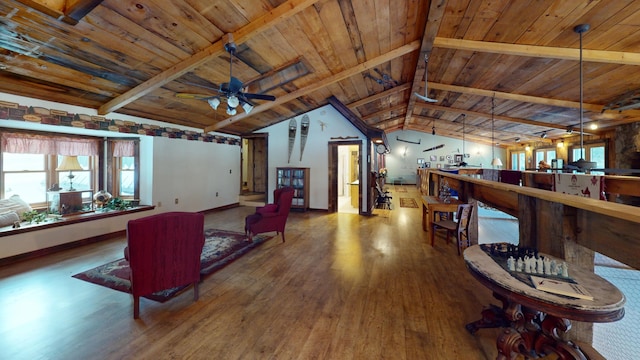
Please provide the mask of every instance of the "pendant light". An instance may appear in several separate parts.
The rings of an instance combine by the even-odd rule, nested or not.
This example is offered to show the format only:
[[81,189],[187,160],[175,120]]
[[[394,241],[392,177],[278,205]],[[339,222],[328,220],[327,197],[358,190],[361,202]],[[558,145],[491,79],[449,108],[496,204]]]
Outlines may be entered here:
[[466,140],[465,136],[466,130],[466,123],[465,118],[466,120],[466,114],[461,114],[463,125],[463,135],[462,154],[462,161],[460,162],[458,166],[463,167],[467,166],[468,164],[464,161],[465,155],[465,148]]
[[491,165],[494,167],[498,166],[496,167],[500,168],[503,165],[501,159],[497,157],[495,157],[495,145],[494,128],[494,124],[495,102],[495,92],[492,98],[491,118],[492,132],[492,158]]
[[586,32],[590,29],[590,24],[581,24],[574,27],[574,31],[580,35],[580,57],[579,61],[580,85],[580,106],[579,110],[580,126],[580,144],[581,158],[577,161],[571,163],[569,164],[576,167],[580,170],[584,170],[585,172],[589,172],[589,170],[596,167],[598,165],[594,162],[586,161],[584,158],[583,133],[583,64],[583,38],[582,34]]

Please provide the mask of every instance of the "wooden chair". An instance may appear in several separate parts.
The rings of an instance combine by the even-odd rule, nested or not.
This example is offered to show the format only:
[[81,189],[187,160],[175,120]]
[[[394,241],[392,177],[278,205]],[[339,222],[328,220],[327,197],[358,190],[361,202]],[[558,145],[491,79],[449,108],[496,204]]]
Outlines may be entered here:
[[[446,229],[446,241],[449,242],[451,235],[455,233],[457,242],[458,255],[460,255],[463,244],[467,247],[470,246],[469,231],[469,225],[473,208],[473,204],[459,204],[457,210],[456,220],[449,218],[451,217],[432,222],[432,231],[434,232],[439,229]],[[431,246],[433,247],[435,236],[432,236]]]

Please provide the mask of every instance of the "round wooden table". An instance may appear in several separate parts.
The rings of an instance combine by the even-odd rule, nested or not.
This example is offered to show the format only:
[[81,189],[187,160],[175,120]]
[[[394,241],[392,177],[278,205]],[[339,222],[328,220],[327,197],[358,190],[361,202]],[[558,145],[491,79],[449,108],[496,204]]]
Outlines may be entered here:
[[[513,354],[521,354],[527,357],[541,357],[555,352],[563,359],[587,359],[578,346],[571,342],[562,340],[558,333],[568,331],[571,327],[570,320],[585,322],[612,322],[621,319],[624,315],[625,295],[612,284],[592,272],[576,267],[569,267],[569,275],[593,296],[594,300],[586,300],[557,295],[539,290],[513,276],[499,264],[479,245],[474,245],[464,250],[464,258],[469,272],[481,283],[492,291],[495,298],[502,302],[502,308],[493,305],[482,311],[482,318],[466,325],[468,332],[474,333],[481,328],[504,327],[504,331],[497,339],[498,359],[511,359]],[[539,254],[546,257],[553,257],[543,254]]]

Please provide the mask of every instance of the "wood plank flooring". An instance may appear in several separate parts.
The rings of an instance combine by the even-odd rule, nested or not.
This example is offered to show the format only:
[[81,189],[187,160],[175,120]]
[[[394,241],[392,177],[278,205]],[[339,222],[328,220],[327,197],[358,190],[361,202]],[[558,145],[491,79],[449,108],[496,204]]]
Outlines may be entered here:
[[[427,234],[421,230],[421,209],[399,207],[399,194],[393,194],[393,210],[367,217],[350,214],[329,214],[319,211],[291,214],[286,231],[286,244],[277,236],[205,279],[200,285],[200,300],[194,303],[191,290],[164,304],[141,298],[141,320],[132,320],[132,296],[72,278],[77,273],[121,257],[126,240],[122,238],[97,243],[0,268],[0,359],[494,359],[497,354],[495,343],[498,329],[485,329],[471,336],[464,328],[464,324],[477,319],[484,305],[496,302],[488,291],[469,275],[453,244],[446,244],[443,238],[436,238],[436,247],[429,246]],[[245,216],[255,210],[250,207],[239,207],[206,215],[206,227],[242,231]],[[511,231],[489,231],[481,218],[481,236],[503,236]],[[419,195],[414,186],[407,186],[403,197],[414,197],[419,203]]]

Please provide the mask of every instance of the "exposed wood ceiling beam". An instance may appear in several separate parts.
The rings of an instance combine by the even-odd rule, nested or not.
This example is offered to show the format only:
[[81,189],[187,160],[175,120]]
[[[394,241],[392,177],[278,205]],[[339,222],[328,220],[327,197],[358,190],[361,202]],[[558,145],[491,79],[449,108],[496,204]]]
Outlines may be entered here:
[[[119,96],[104,104],[98,110],[98,114],[105,115],[111,112],[115,111],[166,84],[189,72],[208,61],[213,57],[224,51],[224,40],[221,39],[185,60],[167,69],[150,79]],[[253,36],[297,14],[303,10],[317,2],[319,0],[289,0],[233,33],[234,40],[238,44],[246,41]]]
[[[497,135],[494,135],[495,140],[506,141],[499,138],[504,137],[518,137],[523,139],[527,139],[551,143],[553,141],[550,139],[541,139],[538,137],[530,135],[501,130],[496,130],[493,132]],[[446,120],[423,116],[414,115],[413,118],[430,123],[434,121],[445,126],[452,126],[454,122]],[[465,124],[464,127],[469,130],[472,130],[484,132],[488,131],[486,127]],[[491,143],[490,138],[482,137],[486,140],[490,140],[487,142]],[[463,113],[468,114],[472,112],[466,111]],[[457,125],[462,125],[459,123],[454,123]],[[498,119],[495,115],[494,119]],[[566,129],[563,126],[562,129]],[[471,134],[465,134],[468,136]],[[490,118],[490,115],[487,116]]]
[[358,107],[372,102],[377,100],[382,99],[411,88],[412,84],[408,83],[405,83],[389,89],[380,93],[374,95],[346,105],[352,110]]
[[[275,101],[261,104],[252,109],[251,116],[288,102],[334,83],[372,68],[382,63],[386,62],[414,51],[419,48],[420,42],[416,40],[408,44],[404,45],[389,52],[372,59],[324,79],[310,85],[287,94],[283,96],[279,96]],[[204,133],[214,131],[239,121],[250,115],[244,112],[221,121],[214,125],[205,128]]]
[[[502,54],[524,56],[549,58],[579,61],[579,48],[565,48],[501,43],[460,39],[436,37],[433,46],[435,47]],[[583,60],[587,62],[595,62],[610,63],[626,65],[640,65],[640,53],[621,52],[583,49]]]
[[[533,103],[554,106],[579,109],[581,103],[573,101],[553,99],[527,95],[517,94],[474,88],[452,85],[429,82],[429,87],[434,89],[475,95],[489,97],[495,96],[497,98],[516,101]],[[595,112],[602,112],[603,105],[583,103],[583,109]],[[625,110],[625,114],[632,116],[640,116],[640,110]]]
[[[372,119],[375,119],[392,112],[402,110],[403,115],[406,108],[405,104],[399,104],[397,105],[383,109],[374,113],[372,113],[364,117],[362,117],[363,120],[368,121]],[[387,119],[383,119],[383,120],[376,121],[379,122],[389,120]]]
[[409,124],[415,103],[416,103],[416,99],[413,93],[420,91],[421,81],[424,77],[426,66],[424,59],[426,55],[430,54],[433,47],[433,43],[440,26],[444,14],[446,2],[445,0],[431,0],[427,19],[422,39],[420,52],[417,63],[410,95],[405,115],[404,126]]
[[[542,127],[547,129],[550,128],[565,130],[567,129],[567,126],[549,123],[545,123],[537,121],[525,119],[511,117],[499,115],[494,115],[494,119],[499,120],[530,125]],[[433,110],[450,112],[454,112],[460,114],[465,114],[484,118],[491,119],[491,114],[488,114],[480,112],[453,108],[439,105],[431,104],[418,104],[417,107]],[[447,121],[445,120],[439,120],[442,121]]]

